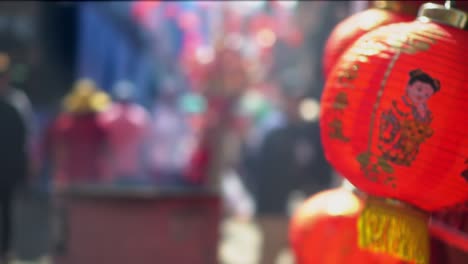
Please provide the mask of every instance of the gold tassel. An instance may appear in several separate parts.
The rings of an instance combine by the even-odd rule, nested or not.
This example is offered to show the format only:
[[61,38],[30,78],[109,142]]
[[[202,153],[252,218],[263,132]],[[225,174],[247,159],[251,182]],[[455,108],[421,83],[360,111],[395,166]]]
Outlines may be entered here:
[[358,220],[358,231],[359,247],[365,249],[379,253],[387,254],[408,262],[420,264],[428,264],[430,255],[428,227],[428,215],[417,209],[398,201],[389,199],[383,199],[375,197],[367,197],[366,205],[361,214]]

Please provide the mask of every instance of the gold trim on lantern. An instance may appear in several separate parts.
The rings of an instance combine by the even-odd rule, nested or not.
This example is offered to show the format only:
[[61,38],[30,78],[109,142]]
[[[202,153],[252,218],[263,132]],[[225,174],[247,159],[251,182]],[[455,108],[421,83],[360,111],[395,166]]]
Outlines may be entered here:
[[453,8],[447,8],[446,6],[437,4],[429,3],[425,3],[419,10],[418,16],[418,20],[424,22],[433,22],[445,24],[451,26],[458,28],[463,29],[467,27],[468,16],[466,12]]
[[415,16],[418,12],[418,8],[414,5],[408,5],[406,4],[402,1],[373,1],[372,3],[372,7],[374,8],[386,10],[393,12],[402,13],[402,14],[411,15]]
[[428,225],[429,215],[426,213],[410,205],[397,200],[391,199],[380,198],[372,196],[366,196],[366,204],[358,220],[358,243],[360,248],[369,250],[374,252],[387,254],[405,261],[421,264],[428,264],[430,255]]

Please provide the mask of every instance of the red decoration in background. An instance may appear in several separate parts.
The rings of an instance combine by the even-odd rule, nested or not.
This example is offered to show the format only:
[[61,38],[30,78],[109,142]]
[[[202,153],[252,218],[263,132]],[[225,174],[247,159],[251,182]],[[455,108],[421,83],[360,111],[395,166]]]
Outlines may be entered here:
[[293,28],[286,34],[285,39],[286,43],[293,47],[299,47],[303,44],[304,38],[303,34],[300,29],[295,28]]
[[275,20],[272,16],[266,15],[268,14],[259,13],[251,18],[249,25],[249,30],[251,34],[256,34],[261,31],[265,29],[268,29],[276,32],[277,24]]
[[202,38],[200,34],[198,32],[194,31],[189,31],[184,33],[185,36],[181,54],[181,64],[185,67],[192,67],[197,66],[198,62],[192,60],[196,60],[197,54],[197,50],[202,44]]
[[197,59],[196,52],[191,53],[187,55],[183,60],[181,64],[185,71],[188,75],[193,89],[197,91],[201,91],[204,87],[203,83],[205,83],[211,74],[211,67],[210,62],[204,63]]
[[44,140],[44,150],[54,163],[54,184],[60,187],[76,184],[84,183],[86,184],[103,182],[110,178],[110,170],[107,155],[109,150],[108,145],[106,129],[100,124],[97,118],[98,114],[94,113],[82,114],[76,114],[64,112],[60,114],[48,129]]
[[214,55],[210,61],[203,65],[203,69],[201,70],[204,74],[204,77],[201,81],[201,87],[203,87],[203,92],[208,100],[218,97],[221,98],[237,98],[246,88],[247,81],[246,62],[241,51],[238,47],[226,45],[227,44],[222,41],[214,52]]
[[126,102],[118,102],[113,104],[109,110],[102,113],[99,118],[101,125],[105,128],[107,133],[110,151],[112,176],[112,180],[121,177],[140,177],[143,172],[143,162],[142,158],[143,150],[143,145],[147,143],[147,140],[150,135],[150,116],[143,107],[137,104]]
[[328,75],[339,58],[347,48],[351,45],[358,39],[366,33],[381,26],[393,23],[410,21],[414,19],[414,16],[410,16],[376,8],[372,8],[351,16],[338,24],[330,35],[326,43],[323,58],[323,70],[326,77]]
[[140,23],[146,26],[147,25],[149,24],[148,20],[150,19],[151,12],[152,12],[160,5],[160,1],[154,0],[152,1],[136,1],[132,3],[131,13],[134,18]]
[[295,213],[292,218],[289,232],[291,245],[296,259],[297,264],[330,264],[343,263],[355,264],[369,263],[380,264],[401,263],[401,262],[389,256],[360,249],[357,244],[357,231],[356,227],[358,217],[364,205],[363,200],[352,192],[342,188],[324,191],[313,196],[306,200]]
[[243,21],[242,16],[238,13],[233,11],[233,10],[227,8],[222,10],[223,14],[223,32],[227,34],[232,33],[240,33],[242,30]]
[[261,61],[266,61],[271,55],[271,51],[278,37],[279,28],[278,21],[276,21],[274,17],[266,14],[260,13],[260,14],[253,16],[249,22],[249,32],[251,36],[255,41],[259,49],[260,54],[259,56]]
[[168,1],[164,3],[166,4],[165,5],[164,14],[167,18],[173,18],[177,16],[180,12],[181,8],[179,7],[179,3],[177,2],[172,2]]
[[468,144],[466,114],[466,108],[468,84],[465,43],[468,43],[468,32],[452,27],[416,21],[409,23],[402,23],[385,26],[365,35],[343,54],[328,79],[322,99],[321,120],[322,138],[327,158],[338,171],[360,189],[371,195],[394,198],[416,206],[424,210],[432,211],[468,200],[468,183],[462,174],[466,167],[465,161],[468,156]]
[[179,14],[178,21],[179,26],[185,31],[196,31],[200,26],[200,19],[197,13],[193,11],[184,11]]
[[206,182],[210,167],[210,163],[212,160],[211,149],[207,141],[208,140],[201,140],[198,145],[193,152],[185,173],[187,181],[192,184],[202,184]]

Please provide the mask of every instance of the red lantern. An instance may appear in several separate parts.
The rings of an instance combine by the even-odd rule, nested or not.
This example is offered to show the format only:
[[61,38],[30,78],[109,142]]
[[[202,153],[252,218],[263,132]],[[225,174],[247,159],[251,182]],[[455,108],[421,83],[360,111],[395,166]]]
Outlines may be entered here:
[[236,33],[238,33],[242,31],[243,21],[241,14],[232,10],[233,9],[225,8],[221,10],[223,18],[222,25],[223,32],[227,34]]
[[[465,45],[468,41],[468,33],[458,28],[463,28],[467,18],[466,13],[434,4],[423,5],[418,20],[410,23],[400,23],[382,27],[363,36],[344,53],[329,76],[322,99],[321,120],[321,130],[326,156],[336,169],[357,187],[371,195],[396,199],[401,207],[397,209],[387,201],[371,202],[370,210],[364,210],[360,225],[361,230],[360,245],[378,251],[386,251],[405,259],[423,263],[428,262],[428,232],[419,228],[427,224],[427,217],[423,211],[430,211],[468,200],[468,181],[463,176],[468,155],[467,125],[465,112],[468,87],[468,78],[466,74]],[[380,241],[366,232],[381,232],[384,226],[374,226],[372,218],[385,221],[399,230],[390,228],[381,233]],[[407,242],[407,246],[392,247],[391,240]],[[432,23],[431,21],[443,21],[446,25]],[[401,202],[418,207],[413,209]]]
[[253,16],[249,24],[249,32],[253,35],[257,34],[263,30],[267,30],[276,31],[277,27],[277,23],[273,17],[263,13],[260,13],[254,16]]
[[417,13],[418,7],[424,3],[423,1],[373,1],[373,8],[358,13],[351,16],[340,23],[336,26],[330,35],[326,43],[323,60],[323,69],[325,76],[328,76],[334,65],[345,50],[364,34],[377,28],[388,24],[400,22],[408,22],[414,19]]
[[[213,59],[206,66],[205,77],[201,84],[204,88],[204,93],[209,99],[214,97],[231,98],[236,98],[243,93],[248,82],[248,77],[246,69],[246,61],[239,46],[235,45],[237,41],[241,42],[243,40],[236,34],[231,34],[221,38],[215,50]],[[236,41],[229,41],[232,39]]]
[[358,247],[357,240],[358,236],[356,228],[358,216],[364,206],[364,201],[354,193],[343,188],[339,188],[331,190],[324,191],[311,197],[303,203],[293,216],[291,221],[289,233],[293,251],[298,264],[330,264],[343,263],[356,264],[367,263],[382,264],[399,263],[401,262],[387,255],[374,253],[374,252],[363,250]]
[[160,2],[158,1],[136,1],[132,3],[131,12],[132,12],[132,16],[140,23],[146,26],[150,25],[149,24],[148,20],[152,19],[151,18],[151,12],[155,12],[153,11],[159,6]]

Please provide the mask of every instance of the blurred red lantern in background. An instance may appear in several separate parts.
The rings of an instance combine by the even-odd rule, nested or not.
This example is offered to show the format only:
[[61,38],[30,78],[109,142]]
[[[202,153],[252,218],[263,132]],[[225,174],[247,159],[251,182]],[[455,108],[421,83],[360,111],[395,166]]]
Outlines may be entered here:
[[366,33],[379,27],[387,24],[411,21],[417,16],[418,7],[424,3],[423,1],[372,1],[373,8],[358,13],[353,15],[339,23],[334,29],[327,40],[323,57],[323,72],[327,77],[334,65],[346,49],[362,36]]
[[[427,225],[427,216],[420,210],[431,211],[468,200],[468,181],[462,174],[466,167],[465,161],[468,156],[468,144],[466,114],[466,95],[468,79],[465,58],[468,33],[462,30],[467,18],[466,13],[435,4],[426,4],[417,21],[383,26],[363,36],[343,54],[329,76],[322,99],[321,134],[327,158],[338,171],[360,189],[371,195],[396,199],[400,207],[396,208],[387,201],[371,202],[373,208],[364,211],[360,225],[361,231],[360,244],[373,250],[390,252],[403,259],[424,263],[428,262],[428,251],[427,230],[420,230],[421,226]],[[371,222],[371,218],[377,218],[389,224],[394,223],[397,230],[390,228],[383,232],[383,227]],[[396,239],[407,243],[407,248],[403,245],[393,249],[390,242]],[[379,239],[369,233],[381,232]],[[432,23],[438,20],[453,26]],[[420,209],[411,208],[402,204],[410,204]]]
[[242,29],[243,24],[243,20],[242,16],[238,13],[228,8],[226,8],[221,10],[224,19],[223,20],[223,30],[226,34],[233,33],[240,33]]
[[245,89],[248,81],[247,66],[247,62],[244,58],[240,48],[231,41],[231,36],[234,40],[234,34],[222,38],[215,49],[207,46],[199,46],[192,52],[186,52],[182,60],[182,64],[192,83],[194,88],[208,97],[235,97],[240,95]]
[[183,11],[179,14],[178,19],[178,23],[181,29],[185,31],[195,31],[199,28],[201,23],[200,20],[199,15],[194,11],[189,10],[187,11]]
[[181,65],[184,71],[187,75],[192,88],[196,91],[201,91],[204,86],[212,74],[213,62],[215,58],[215,52],[212,47],[200,45],[200,42],[195,42],[199,45],[191,47],[190,52],[184,52],[181,57]]
[[293,47],[298,47],[302,45],[304,41],[304,36],[302,32],[298,29],[296,28],[292,28],[284,38],[287,44],[288,44]]
[[207,72],[203,83],[205,95],[209,97],[235,98],[242,94],[246,88],[248,80],[246,61],[242,52],[242,46],[243,38],[236,34],[230,34],[220,39],[214,53],[214,57],[206,66]]
[[271,55],[272,49],[278,38],[278,31],[279,22],[271,15],[266,14],[262,13],[258,13],[251,17],[251,19],[248,24],[248,29],[250,36],[254,41],[259,53],[258,56],[260,61],[266,64],[270,64],[272,57]]
[[151,18],[151,14],[155,9],[159,7],[160,3],[160,1],[136,1],[132,3],[131,12],[133,17],[141,24],[145,26],[147,26],[151,23],[149,21]]
[[253,16],[252,17],[249,23],[249,30],[251,34],[256,34],[263,30],[267,29],[272,31],[276,31],[277,25],[275,18],[269,15],[261,13],[260,13]]
[[47,130],[44,145],[44,151],[50,155],[54,166],[54,188],[61,188],[76,184],[86,184],[104,182],[109,180],[111,173],[108,155],[104,155],[108,149],[106,129],[99,120],[99,115],[108,110],[111,104],[110,97],[105,93],[99,90],[96,86],[94,82],[88,79],[80,79],[72,90],[63,100],[63,110],[50,125]]
[[364,206],[364,200],[352,192],[343,188],[337,188],[319,193],[311,197],[303,203],[293,216],[290,225],[289,235],[292,248],[297,264],[332,264],[341,263],[358,264],[367,263],[382,264],[399,263],[401,262],[387,255],[367,251],[359,248],[357,242],[358,235],[356,227],[359,214]]

